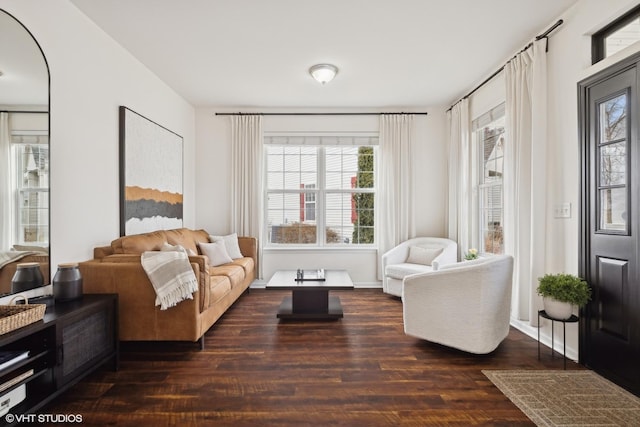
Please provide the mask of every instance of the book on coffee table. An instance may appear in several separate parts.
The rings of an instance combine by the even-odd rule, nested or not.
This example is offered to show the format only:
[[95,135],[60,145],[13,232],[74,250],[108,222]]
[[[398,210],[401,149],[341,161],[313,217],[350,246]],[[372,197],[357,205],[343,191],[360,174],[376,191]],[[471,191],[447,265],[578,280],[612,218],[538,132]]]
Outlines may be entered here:
[[309,270],[297,269],[295,281],[325,281],[325,273],[324,269]]

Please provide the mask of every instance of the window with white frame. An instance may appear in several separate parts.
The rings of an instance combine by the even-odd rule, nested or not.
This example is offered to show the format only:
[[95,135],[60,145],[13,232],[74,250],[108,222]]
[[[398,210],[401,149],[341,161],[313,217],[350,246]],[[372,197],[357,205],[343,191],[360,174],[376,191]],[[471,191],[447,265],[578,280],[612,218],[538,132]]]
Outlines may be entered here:
[[358,247],[375,244],[374,202],[375,198],[375,157],[377,137],[369,136],[266,136],[265,141],[266,172],[265,203],[266,242],[268,246],[296,245],[314,247]]
[[16,244],[47,244],[49,235],[49,152],[48,137],[34,132],[28,134],[12,134],[12,141],[13,163],[12,168],[15,172],[15,181],[16,185],[15,200],[17,227]]
[[503,104],[482,115],[472,122],[474,150],[477,160],[476,189],[476,216],[477,224],[473,227],[477,232],[478,246],[481,252],[499,254],[504,253],[504,238],[503,234],[504,214],[503,180],[504,162],[503,148],[504,150],[505,127],[504,104]]

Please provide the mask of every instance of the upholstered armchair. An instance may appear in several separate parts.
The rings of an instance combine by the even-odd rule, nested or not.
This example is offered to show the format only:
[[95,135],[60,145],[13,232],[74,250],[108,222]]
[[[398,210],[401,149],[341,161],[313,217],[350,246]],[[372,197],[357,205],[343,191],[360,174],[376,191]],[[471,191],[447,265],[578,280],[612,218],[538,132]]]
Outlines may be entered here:
[[513,258],[507,254],[442,266],[438,271],[408,276],[403,281],[403,317],[405,334],[472,353],[481,354],[491,353],[509,333],[513,266]]
[[440,266],[457,262],[457,243],[449,239],[432,237],[419,237],[407,240],[383,254],[381,259],[383,279],[383,291],[391,295],[402,296],[402,282],[405,277],[412,274],[436,271]]

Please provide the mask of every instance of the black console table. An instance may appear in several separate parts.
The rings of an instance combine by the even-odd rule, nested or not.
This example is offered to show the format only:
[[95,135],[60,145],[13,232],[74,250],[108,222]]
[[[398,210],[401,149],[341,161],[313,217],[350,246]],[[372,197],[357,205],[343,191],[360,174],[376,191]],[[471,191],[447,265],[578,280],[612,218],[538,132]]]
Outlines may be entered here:
[[[111,362],[114,370],[118,368],[119,361],[117,328],[118,322],[118,300],[116,294],[91,295],[87,294],[80,300],[60,303],[47,307],[43,320],[9,332],[0,336],[0,351],[11,350],[30,351],[27,358],[0,370],[0,387],[19,377],[32,373],[20,381],[1,391],[0,396],[4,396],[13,390],[24,385],[26,389],[26,398],[20,403],[9,410],[10,414],[33,414],[82,378],[107,362]],[[7,421],[7,417],[1,417],[0,425],[10,425]]]
[[552,317],[547,314],[545,310],[539,310],[538,313],[538,360],[540,360],[540,317],[547,318],[545,319],[551,320],[552,332],[552,343],[551,350],[552,358],[554,355],[554,322],[563,322],[563,358],[564,368],[566,371],[566,323],[573,323],[578,322],[579,318],[575,315],[572,314],[568,319],[560,319]]

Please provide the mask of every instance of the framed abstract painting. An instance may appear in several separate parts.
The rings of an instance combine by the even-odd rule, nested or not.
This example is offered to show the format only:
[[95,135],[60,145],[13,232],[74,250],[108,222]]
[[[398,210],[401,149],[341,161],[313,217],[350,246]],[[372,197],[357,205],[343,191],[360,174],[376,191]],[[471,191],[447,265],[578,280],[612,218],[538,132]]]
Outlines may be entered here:
[[135,112],[121,105],[119,111],[120,175],[120,236],[144,233],[152,231],[179,228],[183,226],[183,138],[179,135]]

